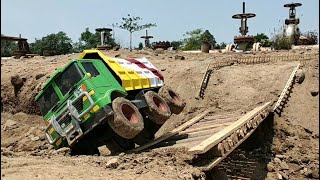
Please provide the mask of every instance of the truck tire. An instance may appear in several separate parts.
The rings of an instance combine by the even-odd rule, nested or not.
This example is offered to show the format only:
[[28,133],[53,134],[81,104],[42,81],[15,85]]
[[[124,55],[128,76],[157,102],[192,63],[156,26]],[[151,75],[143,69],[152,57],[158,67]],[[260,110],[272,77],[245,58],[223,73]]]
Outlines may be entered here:
[[134,142],[131,140],[123,138],[117,134],[115,133],[111,135],[111,140],[105,144],[108,149],[110,150],[111,154],[111,155],[115,155],[121,152],[127,151],[133,149],[135,146]]
[[186,104],[184,100],[181,98],[179,94],[174,91],[173,90],[173,89],[167,86],[164,86],[160,88],[159,93],[160,96],[163,97],[170,108],[171,112],[175,114],[177,114],[181,113],[184,108]]
[[149,106],[143,109],[143,110],[150,120],[157,124],[164,124],[166,120],[170,117],[171,113],[169,106],[167,104],[164,99],[155,92],[153,91],[148,91],[148,92],[144,94],[144,96],[148,105]]
[[141,132],[144,127],[143,117],[142,116],[139,111],[137,107],[128,100],[122,97],[119,97],[112,101],[112,107],[114,112],[114,116],[108,120],[108,123],[113,130],[120,136],[127,139],[131,139],[135,137],[139,132]]

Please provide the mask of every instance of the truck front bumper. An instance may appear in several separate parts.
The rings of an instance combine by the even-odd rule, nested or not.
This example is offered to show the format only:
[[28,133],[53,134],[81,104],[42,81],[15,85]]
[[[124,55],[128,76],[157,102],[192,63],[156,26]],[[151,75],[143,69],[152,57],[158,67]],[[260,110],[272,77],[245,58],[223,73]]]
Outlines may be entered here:
[[[90,96],[87,92],[85,92],[74,100],[68,102],[68,107],[62,116],[61,115],[58,119],[52,115],[51,119],[51,123],[45,131],[48,142],[56,148],[67,145],[67,146],[72,147],[80,139],[89,132],[95,127],[105,120],[109,116],[113,115],[113,111],[109,105],[102,107],[91,115],[88,119],[83,122],[82,123],[81,119],[85,114],[92,110],[94,104]],[[84,97],[86,95],[90,103],[90,107],[86,109],[80,114],[78,113],[77,109],[74,105],[77,99]],[[52,133],[54,132],[58,133],[58,137],[53,138]]]

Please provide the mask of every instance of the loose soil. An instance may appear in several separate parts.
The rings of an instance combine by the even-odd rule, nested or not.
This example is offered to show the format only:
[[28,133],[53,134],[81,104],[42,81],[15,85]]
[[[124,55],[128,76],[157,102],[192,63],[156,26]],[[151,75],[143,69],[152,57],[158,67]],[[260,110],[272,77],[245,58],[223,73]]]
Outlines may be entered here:
[[[67,148],[57,151],[47,144],[43,133],[45,126],[34,99],[43,84],[57,68],[61,67],[72,58],[77,58],[79,54],[56,56],[1,60],[1,102],[3,109],[1,116],[1,173],[2,179],[159,179],[213,179],[212,174],[200,170],[190,165],[193,155],[188,153],[185,149],[156,149],[136,154],[122,154],[115,156],[69,156]],[[239,112],[244,113],[267,101],[276,102],[293,69],[300,62],[272,62],[252,65],[236,64],[214,70],[205,93],[204,99],[195,99],[208,63],[243,55],[238,53],[190,54],[175,51],[171,52],[157,53],[150,51],[108,51],[108,56],[133,57],[146,57],[159,69],[164,76],[166,85],[170,86],[184,98],[187,104],[183,112],[178,115],[172,115],[155,136],[160,136],[190,119],[210,107],[215,113],[226,112]],[[252,148],[247,148],[244,144],[222,162],[220,168],[238,158],[243,156],[257,162],[257,169],[249,177],[253,179],[274,179],[279,177],[293,179],[305,178],[314,179],[319,178],[319,129],[319,95],[312,96],[310,91],[319,91],[319,59],[312,59],[301,68],[305,73],[305,80],[300,84],[295,84],[288,102],[280,117],[275,115],[272,122],[270,132],[262,145]],[[305,50],[295,51],[265,52],[251,53],[252,56],[264,53],[271,54],[289,54],[310,53]],[[241,176],[230,167],[227,173],[228,177]],[[185,57],[175,60],[176,55]],[[267,129],[262,127],[262,132]]]

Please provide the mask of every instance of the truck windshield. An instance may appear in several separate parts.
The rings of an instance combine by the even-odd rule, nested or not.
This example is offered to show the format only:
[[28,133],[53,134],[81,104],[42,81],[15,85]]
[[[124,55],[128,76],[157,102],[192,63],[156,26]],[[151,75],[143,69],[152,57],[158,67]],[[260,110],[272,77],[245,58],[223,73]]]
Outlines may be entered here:
[[51,85],[44,91],[43,95],[39,98],[39,99],[38,103],[40,107],[40,110],[43,116],[54,106],[58,103],[59,99],[56,93]]
[[74,62],[61,73],[55,80],[55,82],[59,88],[62,94],[63,95],[64,95],[69,91],[83,78],[84,74],[80,69],[76,63]]

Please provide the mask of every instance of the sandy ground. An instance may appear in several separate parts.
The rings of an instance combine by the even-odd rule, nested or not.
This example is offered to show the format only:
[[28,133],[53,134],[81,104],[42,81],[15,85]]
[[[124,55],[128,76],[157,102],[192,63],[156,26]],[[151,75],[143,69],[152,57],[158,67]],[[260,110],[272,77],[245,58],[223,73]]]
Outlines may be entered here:
[[[59,56],[1,60],[1,99],[4,111],[1,115],[1,173],[2,179],[214,179],[209,173],[205,173],[190,165],[193,155],[188,153],[183,149],[154,150],[137,154],[121,154],[117,156],[70,156],[63,151],[56,151],[46,143],[43,132],[45,126],[39,114],[39,110],[33,100],[40,88],[42,83],[58,68],[64,65],[68,60],[78,57],[79,54]],[[205,54],[188,54],[181,52],[169,52],[157,54],[151,51],[135,51],[131,53],[127,51],[109,51],[110,56],[120,55],[120,57],[147,57],[161,72],[165,78],[165,84],[171,86],[186,100],[187,104],[183,112],[170,118],[157,134],[158,136],[183,123],[209,107],[213,108],[215,112],[247,112],[263,102],[276,101],[292,71],[298,62],[273,62],[253,65],[237,64],[214,70],[205,93],[204,99],[198,100],[194,98],[198,90],[207,65],[210,60],[215,61],[241,56],[241,54],[234,53],[228,54],[215,53]],[[260,167],[251,177],[255,179],[267,178],[272,179],[281,177],[292,179],[319,178],[319,141],[319,95],[311,97],[310,90],[319,90],[318,59],[312,59],[303,68],[306,75],[303,83],[294,85],[293,91],[281,117],[275,116],[272,133],[263,145],[254,149],[246,149],[243,153],[254,154]],[[301,51],[263,52],[277,54],[291,54],[306,53]],[[228,163],[232,157],[239,157],[237,153],[243,151],[239,149],[223,162]],[[175,60],[176,55],[183,55],[186,60]],[[235,173],[228,171],[229,178]],[[252,53],[252,57],[260,53]]]

